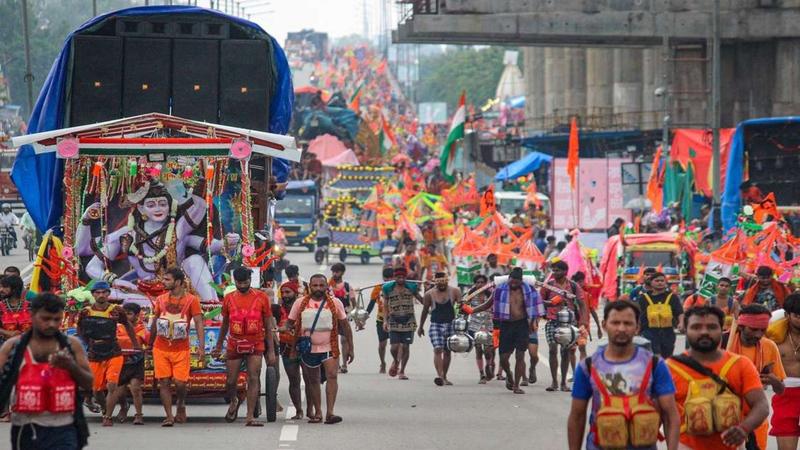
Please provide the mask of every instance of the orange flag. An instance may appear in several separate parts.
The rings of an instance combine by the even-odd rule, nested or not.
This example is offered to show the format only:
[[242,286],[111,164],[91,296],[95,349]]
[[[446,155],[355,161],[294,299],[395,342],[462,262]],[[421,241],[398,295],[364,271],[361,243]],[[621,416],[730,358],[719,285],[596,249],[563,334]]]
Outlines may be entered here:
[[490,184],[482,195],[480,205],[480,212],[481,218],[491,214],[495,213],[495,206],[494,185]]
[[652,209],[655,213],[660,213],[663,207],[662,173],[660,172],[659,168],[662,151],[662,147],[660,145],[656,151],[651,168],[650,177],[647,186],[647,198],[650,200]]
[[769,215],[773,221],[778,220],[782,217],[778,210],[774,193],[769,192],[760,203],[753,203],[752,205],[754,212],[753,217],[756,223],[764,223],[768,218]]
[[572,117],[570,127],[568,146],[567,171],[570,178],[570,185],[572,189],[575,189],[576,183],[576,173],[579,163],[579,142],[577,121],[576,117]]

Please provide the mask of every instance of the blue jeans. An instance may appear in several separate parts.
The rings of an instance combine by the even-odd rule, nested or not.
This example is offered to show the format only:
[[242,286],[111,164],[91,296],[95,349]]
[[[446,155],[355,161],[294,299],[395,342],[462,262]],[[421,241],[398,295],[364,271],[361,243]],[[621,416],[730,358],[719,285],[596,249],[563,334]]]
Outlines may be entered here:
[[66,426],[56,427],[47,427],[36,425],[12,426],[11,431],[11,446],[12,450],[78,450],[78,437],[76,427],[71,424]]

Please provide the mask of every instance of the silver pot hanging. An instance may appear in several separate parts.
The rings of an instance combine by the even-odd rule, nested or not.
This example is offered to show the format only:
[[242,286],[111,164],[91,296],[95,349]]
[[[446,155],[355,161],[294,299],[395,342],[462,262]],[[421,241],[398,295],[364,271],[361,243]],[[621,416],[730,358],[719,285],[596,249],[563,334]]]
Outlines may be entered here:
[[464,334],[455,334],[450,336],[447,340],[447,345],[448,349],[452,352],[459,353],[465,353],[470,351],[473,344],[471,339],[468,335]]
[[365,309],[359,308],[355,308],[350,311],[349,316],[350,319],[358,323],[365,323],[369,316],[369,313]]
[[453,328],[455,332],[460,334],[466,332],[468,328],[468,321],[462,317],[459,317],[453,320]]
[[560,345],[567,347],[572,346],[576,342],[579,335],[579,331],[577,327],[570,325],[560,326],[556,328],[554,336],[555,341]]
[[574,319],[574,315],[572,311],[565,305],[557,313],[557,321],[559,324],[563,324],[567,325],[572,323]]
[[474,340],[475,345],[489,346],[493,346],[494,343],[492,333],[484,329],[481,329],[475,333]]

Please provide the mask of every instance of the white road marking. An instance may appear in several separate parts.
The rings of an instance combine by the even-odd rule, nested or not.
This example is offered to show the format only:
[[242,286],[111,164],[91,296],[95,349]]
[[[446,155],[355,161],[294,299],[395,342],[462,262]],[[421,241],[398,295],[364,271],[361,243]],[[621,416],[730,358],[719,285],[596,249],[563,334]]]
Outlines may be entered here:
[[282,427],[280,436],[279,441],[296,441],[298,436],[299,426],[287,424]]

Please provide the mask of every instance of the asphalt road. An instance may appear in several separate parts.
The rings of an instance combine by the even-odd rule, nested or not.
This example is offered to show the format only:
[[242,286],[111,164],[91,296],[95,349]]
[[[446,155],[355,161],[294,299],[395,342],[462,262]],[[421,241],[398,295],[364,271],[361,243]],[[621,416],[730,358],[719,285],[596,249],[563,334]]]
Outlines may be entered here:
[[[439,387],[434,385],[433,352],[427,336],[416,339],[411,348],[411,357],[407,371],[410,380],[404,381],[378,374],[379,363],[374,321],[369,320],[366,329],[355,334],[355,361],[347,374],[339,375],[340,386],[336,412],[344,418],[343,423],[334,426],[286,420],[294,414],[294,410],[279,413],[279,420],[262,428],[246,428],[243,421],[244,407],[240,410],[240,419],[234,424],[224,423],[225,403],[211,400],[191,402],[188,407],[189,423],[169,429],[159,427],[164,412],[158,404],[150,403],[145,406],[146,426],[134,427],[130,422],[109,428],[101,428],[98,415],[90,414],[91,428],[90,448],[150,450],[182,448],[198,449],[253,448],[292,450],[340,448],[396,450],[405,449],[514,449],[561,450],[566,448],[566,422],[570,401],[569,393],[544,391],[550,380],[549,367],[540,361],[538,368],[539,382],[526,388],[526,395],[516,395],[506,390],[502,382],[494,381],[480,386],[473,353],[454,355],[450,378],[455,386]],[[372,264],[362,265],[354,260],[349,266],[344,278],[355,287],[366,286],[379,280],[381,267],[375,259]],[[314,263],[310,253],[290,252],[289,258],[300,267],[304,278],[322,270]],[[285,406],[290,404],[285,377],[283,374],[278,399]],[[8,435],[8,425],[2,424],[0,434]],[[546,355],[546,348],[541,348],[540,359]],[[589,352],[594,352],[595,344],[590,342]],[[679,337],[678,348],[683,348],[683,339]],[[8,441],[3,437],[1,447]]]

